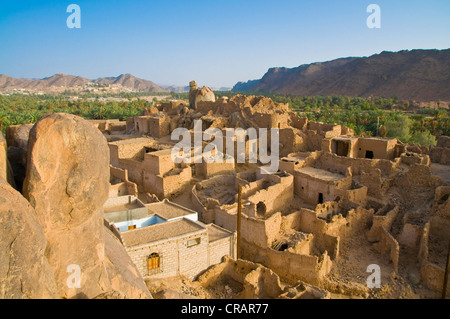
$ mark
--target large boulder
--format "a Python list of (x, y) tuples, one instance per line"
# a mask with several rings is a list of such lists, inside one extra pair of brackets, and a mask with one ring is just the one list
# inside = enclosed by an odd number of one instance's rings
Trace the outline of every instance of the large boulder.
[[(34, 208), (48, 242), (46, 256), (54, 272), (59, 298), (92, 298), (112, 290), (105, 263), (105, 244), (102, 207), (108, 196), (109, 184), (109, 149), (103, 134), (90, 123), (77, 116), (65, 114), (49, 114), (40, 119), (30, 132), (27, 156), (27, 171), (23, 189), (24, 195)], [(78, 268), (80, 272), (80, 285), (68, 282), (69, 275), (74, 275)]]
[(196, 82), (195, 81), (192, 81), (188, 84), (190, 84), (189, 101), (190, 106), (195, 109), (197, 108), (198, 103), (202, 101), (209, 102), (215, 102), (215, 95), (213, 91), (208, 87), (201, 87), (203, 88), (198, 87)]
[[(111, 289), (103, 262), (105, 257), (102, 207), (108, 196), (109, 182), (109, 149), (104, 136), (92, 124), (77, 116), (57, 113), (43, 116), (31, 130), (28, 143), (26, 176), (23, 188), (24, 195), (35, 209), (37, 217), (44, 230), (48, 243), (47, 258), (54, 271), (59, 294), (62, 298), (84, 297), (91, 298)], [(78, 265), (81, 272), (81, 287), (66, 284), (72, 265)]]
[(52, 269), (44, 255), (47, 244), (43, 230), (32, 207), (23, 196), (2, 179), (0, 177), (0, 298), (56, 298), (58, 295)]
[(143, 278), (135, 265), (124, 248), (121, 242), (105, 226), (105, 253), (106, 257), (105, 264), (108, 276), (110, 280), (111, 287), (114, 291), (119, 292), (126, 298), (139, 299), (146, 298), (152, 298)]
[(41, 118), (31, 130), (29, 139), (27, 157), (27, 168), (23, 191), (24, 195), (35, 209), (39, 220), (45, 232), (67, 230), (84, 225), (88, 219), (96, 220), (99, 230), (103, 224), (101, 209), (108, 196), (109, 184), (109, 149), (105, 138), (102, 133), (90, 123), (79, 117), (73, 115), (56, 113), (47, 115)]
[(25, 198), (0, 177), (0, 297), (7, 298), (152, 298), (144, 281), (119, 240), (104, 226), (103, 213), (103, 205), (108, 196), (109, 186), (109, 150), (105, 138), (95, 126), (79, 117), (66, 114), (53, 114), (42, 117), (30, 131), (27, 154), (27, 168), (23, 191)]

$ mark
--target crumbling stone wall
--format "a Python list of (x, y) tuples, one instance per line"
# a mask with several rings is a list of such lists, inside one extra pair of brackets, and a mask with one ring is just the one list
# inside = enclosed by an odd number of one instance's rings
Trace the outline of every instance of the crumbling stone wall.
[[(436, 228), (436, 224), (429, 220), (424, 227), (420, 243), (419, 258), (421, 279), (428, 287), (438, 292), (442, 292), (445, 270), (443, 267), (433, 263), (429, 259), (429, 241), (430, 233), (438, 234), (442, 240), (445, 235), (449, 236), (448, 232), (444, 233), (437, 231), (433, 228), (433, 223)], [(450, 294), (450, 286), (447, 286), (447, 295)]]
[(154, 140), (147, 138), (138, 138), (122, 141), (112, 142), (108, 143), (109, 148), (110, 152), (110, 164), (113, 166), (123, 168), (119, 164), (119, 160), (124, 159), (131, 159), (142, 160), (144, 156), (145, 152), (145, 147), (152, 147), (155, 142)]
[(270, 248), (262, 248), (247, 243), (243, 240), (243, 257), (250, 260), (254, 260), (259, 262), (272, 270), (280, 276), (285, 281), (292, 284), (300, 280), (313, 284), (318, 284), (326, 274), (330, 272), (332, 263), (330, 258), (326, 252), (320, 257), (308, 255), (302, 255), (285, 251), (277, 251)]
[(423, 155), (415, 153), (413, 153), (407, 152), (409, 153), (405, 153), (401, 154), (401, 163), (407, 165), (420, 164), (424, 165), (429, 166), (431, 162), (430, 157), (427, 155)]
[(361, 184), (366, 186), (367, 188), (367, 194), (370, 196), (379, 198), (383, 198), (385, 193), (387, 190), (386, 184), (383, 181), (381, 174), (381, 170), (377, 168), (373, 169), (368, 172), (362, 172), (360, 182), (361, 180)]
[(399, 141), (396, 139), (370, 138), (360, 137), (356, 146), (358, 149), (358, 158), (366, 158), (368, 151), (372, 152), (373, 159), (378, 159), (393, 160), (395, 153), (395, 146)]
[(118, 180), (123, 181), (128, 181), (128, 171), (125, 169), (123, 169), (110, 165), (110, 181)]
[(277, 178), (278, 182), (266, 188), (260, 189), (253, 194), (244, 199), (256, 205), (264, 205), (265, 209), (262, 215), (255, 213), (261, 217), (266, 218), (272, 214), (283, 209), (285, 207), (293, 200), (294, 196), (294, 177), (289, 174), (289, 175), (279, 178), (275, 175), (268, 175), (267, 178)]
[(213, 163), (207, 163), (203, 158), (202, 163), (195, 164), (196, 175), (202, 176), (205, 178), (220, 174), (228, 174), (226, 173), (234, 174), (235, 170), (235, 165), (234, 161), (230, 163), (227, 163), (224, 159), (223, 163), (211, 162)]
[(280, 147), (279, 152), (280, 156), (285, 156), (291, 153), (306, 151), (308, 150), (307, 142), (306, 144), (305, 139), (305, 134), (297, 129), (291, 127), (287, 127), (289, 128), (280, 129), (279, 134), (279, 139)]
[[(342, 198), (346, 190), (348, 190), (351, 186), (352, 180), (352, 176), (344, 176), (339, 180), (329, 180), (329, 178), (317, 176), (303, 172), (299, 169), (294, 171), (295, 194), (297, 195), (306, 201), (313, 204), (319, 204), (319, 194), (322, 194), (322, 202), (329, 201), (335, 201), (338, 197)], [(323, 170), (325, 174), (327, 171)]]
[(445, 165), (450, 165), (450, 148), (438, 147), (436, 147), (432, 146), (430, 150), (430, 156), (431, 162), (440, 164)]
[(393, 174), (397, 169), (400, 162), (400, 157), (394, 161), (380, 159), (348, 158), (344, 157), (340, 157), (334, 154), (328, 153), (321, 153), (317, 160), (315, 161), (314, 166), (318, 168), (322, 168), (341, 173), (342, 174), (346, 174), (347, 169), (350, 167), (353, 175), (360, 175), (364, 172), (370, 172), (374, 168), (380, 169), (382, 176), (389, 176)]
[(364, 207), (366, 205), (367, 201), (367, 194), (368, 188), (365, 186), (362, 187), (353, 189), (345, 190), (343, 194), (343, 201), (346, 202), (351, 202), (349, 203), (360, 205)]
[(144, 160), (143, 158), (142, 168), (146, 173), (155, 175), (159, 175), (163, 176), (171, 170), (177, 166), (172, 160), (171, 155), (171, 149), (166, 149), (144, 154)]
[(375, 244), (376, 249), (382, 253), (389, 253), (389, 257), (393, 264), (394, 272), (398, 273), (399, 256), (400, 250), (399, 244), (396, 239), (392, 236), (388, 230), (384, 228), (380, 228), (379, 237), (379, 241)]
[(389, 204), (383, 207), (377, 211), (373, 217), (372, 226), (370, 230), (366, 234), (366, 238), (371, 242), (376, 242), (381, 240), (381, 235), (382, 229), (386, 229), (389, 233), (393, 223), (399, 212), (399, 207)]
[(160, 200), (167, 196), (176, 192), (181, 189), (184, 185), (190, 181), (192, 177), (191, 166), (186, 166), (188, 167), (180, 168), (178, 173), (173, 175), (169, 174), (163, 175), (165, 176), (151, 174), (144, 171), (142, 172), (143, 176), (143, 182), (142, 184), (145, 192), (148, 192), (156, 195)]

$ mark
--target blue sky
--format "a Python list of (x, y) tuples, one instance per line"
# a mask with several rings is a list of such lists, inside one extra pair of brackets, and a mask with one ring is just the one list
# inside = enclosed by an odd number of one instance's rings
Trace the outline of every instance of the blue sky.
[[(187, 85), (190, 80), (196, 80), (199, 85), (218, 86), (232, 86), (238, 81), (261, 78), (269, 67), (294, 67), (307, 63), (326, 61), (347, 56), (367, 56), (384, 51), (397, 51), (407, 49), (450, 49), (450, 0), (368, 0), (276, 0), (208, 0), (168, 0), (100, 1), (0, 0), (0, 74), (7, 74), (14, 77), (40, 78), (62, 73), (94, 78), (128, 73), (164, 85)], [(366, 24), (367, 16), (366, 8), (371, 2), (381, 7), (381, 29), (369, 29)], [(65, 9), (73, 3), (81, 7), (81, 29), (69, 29), (65, 23), (69, 14)]]

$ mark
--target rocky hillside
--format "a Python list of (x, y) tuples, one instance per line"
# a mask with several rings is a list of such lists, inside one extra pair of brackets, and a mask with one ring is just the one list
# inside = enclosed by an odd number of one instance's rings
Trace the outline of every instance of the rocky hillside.
[(19, 79), (11, 77), (7, 75), (0, 75), (0, 90), (15, 89), (20, 89), (47, 92), (52, 92), (59, 88), (64, 89), (72, 89), (93, 84), (114, 85), (118, 87), (122, 87), (128, 90), (146, 92), (164, 92), (168, 91), (150, 81), (141, 79), (129, 74), (123, 74), (116, 77), (106, 77), (93, 80), (78, 76), (63, 74), (55, 74), (53, 76), (41, 79)]
[(450, 49), (445, 50), (418, 50), (394, 52), (384, 52), (368, 57), (358, 58), (354, 57), (337, 59), (332, 61), (307, 64), (294, 68), (272, 68), (259, 80), (253, 80), (245, 83), (239, 82), (234, 86), (233, 91), (259, 91), (273, 93), (311, 96), (316, 95), (339, 95), (367, 97), (372, 96), (384, 96), (388, 97), (395, 95), (400, 99), (421, 101), (450, 100)]
[(74, 86), (90, 83), (91, 81), (87, 79), (82, 77), (63, 74), (55, 74), (53, 76), (41, 79), (19, 79), (13, 78), (7, 75), (0, 75), (0, 88), (3, 89), (11, 88), (20, 89), (25, 89), (44, 90), (51, 87), (76, 87)]
[(99, 78), (92, 81), (93, 83), (104, 84), (114, 84), (123, 86), (123, 87), (131, 89), (135, 91), (146, 92), (163, 92), (167, 91), (163, 88), (150, 81), (141, 79), (134, 76), (130, 74), (122, 74), (117, 77), (111, 77)]

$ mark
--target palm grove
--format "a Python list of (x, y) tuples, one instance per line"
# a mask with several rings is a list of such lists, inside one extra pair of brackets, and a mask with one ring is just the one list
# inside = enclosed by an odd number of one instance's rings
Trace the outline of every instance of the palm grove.
[[(352, 128), (357, 135), (370, 136), (395, 137), (403, 142), (425, 146), (435, 145), (438, 137), (442, 135), (450, 135), (450, 110), (442, 108), (437, 109), (420, 107), (409, 101), (401, 101), (394, 97), (367, 98), (339, 96), (290, 96), (271, 94), (258, 93), (258, 95), (265, 95), (277, 102), (288, 103), (293, 110), (310, 120), (328, 123), (336, 123)], [(128, 117), (140, 115), (145, 109), (156, 103), (156, 98), (150, 101), (139, 98), (150, 93), (136, 93), (95, 95), (85, 94), (74, 100), (69, 98), (70, 92), (65, 94), (53, 95), (28, 95), (20, 94), (0, 95), (0, 126), (3, 132), (11, 125), (33, 123), (46, 113), (61, 112), (74, 114), (89, 119), (117, 119), (124, 120)], [(176, 93), (164, 94), (176, 99), (188, 99), (188, 93)], [(215, 92), (217, 97), (233, 95), (237, 92)], [(113, 97), (120, 98), (120, 100), (106, 100)], [(249, 95), (254, 93), (244, 92)], [(151, 93), (153, 96), (159, 94)]]

